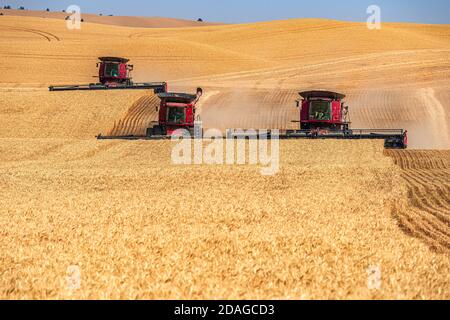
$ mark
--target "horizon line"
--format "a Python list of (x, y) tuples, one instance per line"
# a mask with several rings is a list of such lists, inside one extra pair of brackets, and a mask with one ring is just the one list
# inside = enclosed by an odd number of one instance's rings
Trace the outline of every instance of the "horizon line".
[[(366, 21), (356, 20), (344, 20), (336, 18), (322, 17), (292, 17), (288, 18), (276, 18), (269, 20), (258, 20), (243, 22), (233, 22), (213, 21), (205, 20), (204, 18), (202, 22), (207, 23), (223, 25), (241, 25), (246, 24), (267, 23), (279, 21), (300, 20), (323, 20), (343, 22), (356, 23), (366, 23)], [(116, 17), (121, 18), (141, 18), (148, 19), (157, 18), (178, 20), (191, 21), (197, 22), (197, 19), (181, 18), (177, 17), (161, 16), (154, 16), (132, 15), (120, 15), (86, 12), (80, 14), (102, 17), (112, 18)], [(5, 9), (2, 7), (0, 7), (0, 12), (7, 11), (13, 11), (22, 12), (26, 11), (30, 12), (53, 13), (61, 13), (59, 14), (67, 13), (64, 9), (60, 11), (53, 10), (47, 11), (45, 9), (41, 10), (33, 9), (23, 9), (15, 8)], [(432, 22), (402, 21), (385, 20), (381, 22), (384, 23), (413, 24), (420, 25), (450, 25), (450, 23)], [(19, 15), (12, 15), (15, 16), (21, 16)], [(43, 18), (41, 17), (35, 17), (38, 18)], [(94, 23), (92, 22), (86, 22), (89, 23)]]

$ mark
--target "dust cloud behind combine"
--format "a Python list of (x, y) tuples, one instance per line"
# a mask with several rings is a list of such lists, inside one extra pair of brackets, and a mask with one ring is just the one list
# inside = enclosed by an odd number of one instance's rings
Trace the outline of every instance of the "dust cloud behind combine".
[[(300, 90), (325, 89), (346, 93), (354, 127), (409, 129), (412, 148), (449, 149), (450, 61), (450, 26), (384, 23), (381, 31), (369, 31), (364, 24), (312, 19), (267, 22), (253, 24), (151, 29), (84, 23), (81, 30), (67, 31), (64, 21), (49, 18), (1, 16), (0, 25), (1, 84), (0, 89), (0, 268), (0, 298), (13, 298), (201, 298), (205, 299), (272, 298), (304, 299), (311, 298), (413, 299), (450, 298), (449, 166), (450, 156), (448, 151), (406, 151), (384, 152), (381, 141), (281, 141), (280, 173), (273, 177), (261, 177), (257, 166), (174, 166), (170, 159), (171, 143), (150, 141), (95, 141), (95, 134), (141, 134), (156, 117), (157, 97), (151, 92), (125, 91), (49, 93), (46, 87), (51, 84), (91, 83), (97, 72), (95, 65), (98, 56), (125, 56), (133, 61), (136, 81), (168, 81), (170, 90), (192, 92), (200, 85), (206, 90), (198, 111), (206, 128), (293, 128), (299, 113), (294, 104)], [(65, 281), (67, 269), (74, 265), (81, 269), (82, 285), (77, 292), (68, 291)], [(382, 271), (382, 287), (371, 291), (367, 285), (367, 269), (378, 265)]]

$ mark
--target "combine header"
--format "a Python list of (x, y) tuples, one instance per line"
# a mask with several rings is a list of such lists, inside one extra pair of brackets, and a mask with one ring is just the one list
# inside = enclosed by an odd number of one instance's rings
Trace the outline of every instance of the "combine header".
[(140, 89), (153, 89), (156, 93), (167, 92), (167, 84), (164, 82), (136, 83), (132, 82), (131, 73), (133, 69), (133, 65), (128, 64), (129, 59), (116, 57), (99, 57), (100, 62), (97, 63), (98, 75), (99, 83), (94, 83), (82, 85), (73, 85), (51, 86), (49, 87), (49, 91), (69, 91), (92, 90), (99, 90)]
[[(402, 129), (350, 129), (349, 108), (342, 102), (346, 95), (328, 91), (308, 91), (299, 93), (302, 99), (297, 101), (297, 106), (300, 110), (298, 120), (292, 121), (300, 124), (298, 130), (286, 130), (277, 136), (281, 139), (372, 139), (384, 140), (385, 148), (394, 149), (406, 149), (408, 142), (407, 131)], [(195, 132), (195, 107), (202, 94), (202, 89), (198, 88), (196, 95), (181, 93), (163, 93), (157, 94), (161, 100), (159, 108), (159, 119), (148, 129), (145, 136), (108, 137), (99, 135), (97, 139), (147, 139), (151, 140), (160, 139), (169, 139), (177, 129), (184, 129), (190, 133), (189, 137), (197, 137), (202, 136), (202, 132)], [(262, 138), (257, 134), (250, 134), (244, 130), (228, 129), (226, 133), (226, 139), (255, 139)], [(267, 138), (271, 139), (272, 133), (268, 130)]]

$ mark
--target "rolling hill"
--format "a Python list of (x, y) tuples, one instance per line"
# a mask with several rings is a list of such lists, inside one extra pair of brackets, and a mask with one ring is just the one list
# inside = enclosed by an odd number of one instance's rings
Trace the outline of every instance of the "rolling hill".
[[(0, 187), (0, 299), (449, 299), (450, 267), (450, 153), (450, 26), (386, 23), (377, 31), (368, 30), (364, 24), (318, 19), (300, 19), (236, 25), (202, 25), (178, 20), (87, 16), (80, 30), (68, 30), (62, 14), (51, 13), (45, 18), (26, 10), (23, 16), (0, 15)], [(384, 151), (382, 141), (280, 141), (280, 170), (275, 176), (261, 176), (258, 165), (176, 165), (171, 161), (172, 141), (97, 141), (96, 134), (142, 134), (156, 115), (157, 97), (150, 91), (48, 92), (49, 84), (92, 83), (97, 72), (95, 65), (99, 56), (123, 56), (132, 59), (135, 81), (168, 81), (170, 90), (193, 92), (198, 85), (205, 89), (198, 110), (206, 128), (294, 128), (296, 92), (311, 89), (337, 90), (346, 93), (353, 127), (408, 128), (411, 150)], [(67, 284), (74, 269), (80, 270), (80, 289), (75, 290)], [(368, 285), (374, 270), (380, 275), (378, 287)]]

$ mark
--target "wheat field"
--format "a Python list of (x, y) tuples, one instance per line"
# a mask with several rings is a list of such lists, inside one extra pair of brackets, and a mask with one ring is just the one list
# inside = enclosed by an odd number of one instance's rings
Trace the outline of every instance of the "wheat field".
[[(393, 162), (382, 154), (382, 144), (365, 142), (295, 141), (282, 142), (280, 172), (274, 177), (263, 177), (256, 166), (174, 166), (170, 161), (170, 142), (108, 142), (50, 139), (35, 139), (32, 146), (21, 139), (4, 139), (2, 148), (18, 151), (1, 158), (3, 195), (1, 200), (2, 250), (2, 270), (1, 285), (3, 298), (215, 298), (284, 298), (293, 299), (346, 298), (448, 298), (448, 256), (429, 249), (427, 244), (406, 235), (395, 221), (396, 207), (410, 211), (406, 189)], [(65, 281), (66, 269), (71, 265), (80, 266), (83, 288), (73, 293), (67, 289)], [(367, 267), (378, 264), (384, 274), (382, 289), (373, 291), (367, 288)]]
[(405, 210), (400, 210), (395, 213), (401, 227), (408, 233), (414, 236), (422, 239), (427, 243), (435, 250), (448, 253), (450, 246), (450, 234), (449, 230), (450, 220), (450, 151), (389, 151), (387, 152), (402, 169), (402, 176), (408, 187), (408, 196), (411, 209)]
[[(450, 199), (449, 195), (450, 159), (449, 149), (450, 29), (449, 25), (383, 24), (382, 31), (368, 31), (364, 24), (312, 19), (264, 22), (251, 24), (149, 29), (84, 22), (81, 30), (67, 30), (63, 21), (49, 18), (0, 16), (1, 78), (0, 83), (0, 299), (403, 299), (450, 299)], [(297, 113), (294, 102), (300, 90), (319, 88), (346, 92), (354, 127), (408, 128), (412, 151), (384, 151), (381, 141), (280, 141), (280, 170), (276, 176), (262, 176), (258, 165), (176, 166), (170, 159), (173, 141), (96, 141), (97, 133), (116, 135), (141, 134), (156, 117), (157, 98), (151, 92), (127, 91), (48, 93), (48, 84), (92, 83), (97, 56), (127, 56), (135, 66), (135, 81), (168, 81), (170, 90), (194, 91), (198, 85), (206, 89), (198, 110), (206, 128), (248, 127), (293, 129)], [(68, 270), (75, 265), (81, 272), (81, 286), (76, 291), (67, 286)], [(374, 267), (381, 275), (381, 285), (375, 289), (367, 285)]]

